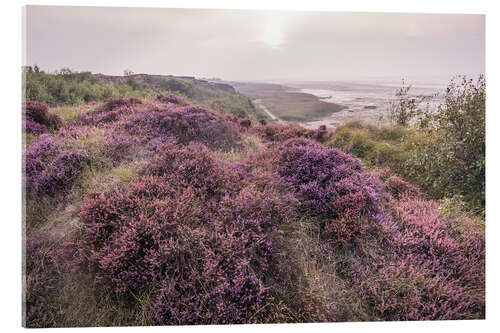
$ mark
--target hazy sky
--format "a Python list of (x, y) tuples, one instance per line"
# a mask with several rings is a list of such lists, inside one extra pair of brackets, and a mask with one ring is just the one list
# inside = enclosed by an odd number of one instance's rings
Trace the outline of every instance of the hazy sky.
[(368, 79), (376, 77), (445, 77), (458, 74), (476, 74), (485, 72), (485, 24), (483, 15), (429, 14), (385, 14), (363, 13), (251, 11), (236, 10), (176, 9), (28, 6), (27, 11), (27, 40), (26, 64), (36, 64), (43, 69), (51, 71), (64, 67), (108, 74), (122, 74), (125, 68), (137, 73), (192, 75), (199, 77), (218, 77), (229, 80), (313, 80)]

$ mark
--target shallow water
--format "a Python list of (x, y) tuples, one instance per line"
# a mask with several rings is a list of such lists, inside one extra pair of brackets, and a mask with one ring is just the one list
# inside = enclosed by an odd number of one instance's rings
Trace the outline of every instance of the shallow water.
[[(326, 102), (336, 103), (345, 106), (344, 110), (335, 113), (321, 120), (317, 121), (301, 123), (305, 127), (314, 129), (322, 125), (332, 128), (340, 126), (344, 122), (352, 120), (361, 120), (372, 123), (381, 124), (389, 121), (390, 106), (390, 102), (394, 97), (397, 89), (401, 86), (400, 82), (393, 82), (362, 83), (356, 82), (308, 83), (288, 85), (295, 88), (299, 88), (301, 92), (312, 94), (319, 97)], [(432, 83), (433, 84), (415, 84), (410, 91), (410, 95), (432, 95), (438, 93), (439, 95), (431, 100), (429, 104), (432, 109), (441, 103), (445, 85)]]

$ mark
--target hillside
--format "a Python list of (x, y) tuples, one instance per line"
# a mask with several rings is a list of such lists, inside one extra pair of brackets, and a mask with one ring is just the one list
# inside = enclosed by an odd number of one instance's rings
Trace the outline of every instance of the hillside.
[[(413, 162), (405, 152), (416, 152), (407, 146), (401, 155), (385, 153), (399, 147), (401, 136), (417, 131), (396, 126), (379, 129), (353, 123), (338, 131), (310, 130), (298, 126), (248, 122), (216, 107), (210, 94), (243, 100), (228, 87), (197, 80), (138, 75), (131, 78), (155, 91), (172, 92), (173, 83), (192, 87), (183, 96), (169, 95), (118, 98), (72, 106), (48, 107), (46, 103), (29, 101), (23, 107), (25, 138), (24, 157), (25, 217), (25, 325), (31, 327), (150, 325), (410, 320), (482, 319), (485, 315), (485, 267), (484, 216), (474, 214), (453, 195), (466, 191), (476, 178), (456, 179), (454, 188), (442, 195), (427, 183), (411, 184), (403, 170), (391, 166)], [(96, 76), (98, 82), (117, 87), (130, 78)], [(428, 135), (419, 131), (412, 139), (422, 147)], [(212, 107), (191, 104), (206, 97)], [(439, 174), (428, 174), (439, 185)], [(443, 173), (447, 164), (443, 160), (438, 167)]]
[(198, 104), (211, 108), (215, 108), (227, 114), (241, 118), (247, 118), (255, 121), (268, 118), (265, 112), (255, 107), (250, 99), (236, 92), (232, 86), (222, 83), (216, 83), (185, 76), (138, 74), (133, 74), (125, 76), (115, 76), (99, 74), (95, 74), (88, 72), (74, 72), (68, 69), (64, 69), (52, 74), (45, 73), (36, 67), (25, 67), (23, 71), (25, 100), (44, 102), (53, 107), (75, 106), (93, 102), (98, 102), (108, 98), (123, 98), (128, 97), (151, 98), (161, 94), (166, 95), (173, 93), (182, 97), (191, 103)]

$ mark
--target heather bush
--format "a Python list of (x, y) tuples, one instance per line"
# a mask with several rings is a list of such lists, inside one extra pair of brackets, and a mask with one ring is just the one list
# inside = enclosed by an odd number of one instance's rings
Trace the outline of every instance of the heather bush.
[(25, 128), (28, 133), (40, 133), (45, 132), (47, 128), (54, 129), (59, 129), (62, 125), (62, 120), (56, 115), (49, 113), (47, 104), (39, 102), (29, 101), (23, 104), (23, 108), (25, 119)]
[(397, 199), (401, 199), (405, 197), (416, 198), (421, 198), (421, 193), (419, 188), (411, 184), (396, 176), (390, 176), (385, 182), (386, 187), (391, 194)]
[(326, 148), (308, 139), (299, 138), (285, 141), (280, 148), (279, 173), (286, 181), (293, 185), (301, 203), (302, 208), (314, 216), (320, 217), (325, 236), (339, 242), (348, 241), (355, 235), (364, 233), (368, 224), (368, 220), (377, 217), (381, 212), (381, 207), (385, 194), (383, 186), (374, 176), (364, 172), (359, 161), (336, 149)]
[(185, 147), (181, 147), (171, 144), (167, 144), (161, 147), (159, 153), (154, 156), (145, 170), (146, 174), (166, 177), (174, 183), (184, 186), (193, 188), (202, 197), (223, 196), (238, 185), (238, 178), (235, 172), (218, 161), (210, 151), (202, 144), (192, 143)]
[[(485, 316), (485, 264), (484, 221), (467, 211), (470, 197), (459, 193), (439, 203), (422, 199), (434, 193), (409, 176), (408, 162), (447, 135), (395, 126), (378, 127), (356, 122), (348, 123), (332, 133), (322, 127), (311, 131), (295, 125), (263, 124), (240, 129), (242, 117), (257, 125), (258, 118), (247, 113), (253, 107), (250, 100), (236, 96), (230, 101), (214, 92), (203, 96), (194, 84), (179, 85), (172, 81), (170, 87), (184, 89), (191, 101), (200, 98), (224, 108), (226, 115), (200, 106), (191, 106), (175, 95), (159, 96), (156, 103), (138, 106), (143, 102), (136, 98), (108, 99), (104, 105), (78, 110), (77, 117), (49, 135), (55, 128), (27, 117), (25, 127), (30, 141), (24, 154), (27, 197), (27, 230), (31, 234), (26, 243), (26, 318), (28, 327), (88, 325), (149, 325), (390, 320), (478, 319)], [(472, 101), (465, 117), (476, 119), (473, 109), (482, 104), (476, 93), (450, 97), (446, 113), (432, 119), (446, 128), (457, 117), (451, 106), (462, 99)], [(464, 146), (472, 140), (471, 128), (464, 125)], [(435, 169), (429, 168), (425, 181), (437, 180)], [(42, 229), (65, 238), (63, 246)], [(32, 107), (43, 115), (47, 107), (36, 103)], [(369, 174), (356, 157), (363, 158), (364, 165), (377, 170)], [(127, 92), (109, 96), (131, 96)]]
[(284, 125), (268, 124), (268, 125), (257, 127), (255, 129), (260, 136), (267, 141), (272, 142), (276, 142), (280, 143), (285, 141), (289, 139), (301, 137), (310, 138), (312, 135), (312, 131), (297, 125)]
[(88, 157), (89, 166), (96, 170), (116, 166), (126, 160), (132, 158), (137, 155), (133, 152), (137, 147), (138, 140), (123, 130), (116, 126), (99, 126), (99, 127), (83, 125), (77, 126), (71, 125), (59, 130), (58, 137), (69, 145), (80, 147), (85, 150)]
[(119, 107), (131, 107), (131, 99), (123, 98), (109, 98), (105, 100), (105, 104), (101, 107), (101, 111), (104, 112), (111, 111)]
[(178, 142), (185, 144), (194, 141), (202, 143), (213, 148), (229, 148), (237, 146), (240, 139), (239, 131), (236, 125), (223, 119), (221, 116), (202, 107), (195, 106), (177, 107), (171, 104), (166, 106), (147, 110), (128, 119), (124, 126), (131, 134), (138, 135), (151, 139), (161, 137), (170, 137), (175, 136)]
[(144, 308), (155, 324), (180, 324), (241, 323), (265, 321), (266, 315), (265, 305), (269, 297), (269, 289), (274, 287), (267, 279), (281, 280), (284, 273), (280, 261), (272, 260), (275, 254), (274, 241), (279, 235), (278, 229), (293, 213), (295, 202), (293, 196), (280, 194), (269, 187), (265, 190), (238, 185), (238, 176), (228, 168), (224, 169), (204, 146), (192, 144), (186, 147), (166, 146), (145, 170), (145, 175), (133, 181), (124, 188), (117, 188), (109, 193), (93, 192), (88, 195), (80, 215), (83, 224), (73, 235), (67, 246), (77, 267), (95, 274), (96, 281), (112, 292), (121, 295), (151, 292), (155, 301)]
[(130, 104), (133, 106), (140, 104), (143, 104), (143, 100), (139, 98), (135, 97), (130, 97), (129, 100)]
[(64, 142), (60, 139), (43, 133), (36, 142), (31, 145), (29, 149), (25, 154), (25, 185), (28, 194), (35, 197), (45, 195), (53, 196), (61, 192), (68, 190), (82, 171), (88, 158), (82, 150), (76, 148), (68, 149), (64, 146)]
[(103, 110), (98, 110), (94, 112), (85, 114), (81, 117), (81, 121), (85, 124), (99, 125), (104, 123), (113, 122), (121, 119), (123, 115), (131, 114), (133, 110), (130, 106), (124, 105), (119, 105), (107, 111), (105, 107)]
[(385, 320), (427, 320), (472, 319), (484, 318), (484, 289), (485, 285), (484, 256), (484, 235), (475, 228), (468, 228), (468, 232), (456, 233), (453, 226), (457, 221), (440, 219), (437, 203), (416, 198), (409, 198), (398, 201), (391, 201), (394, 206), (393, 217), (381, 224), (381, 232), (374, 244), (367, 240), (365, 246), (370, 252), (362, 254), (345, 274), (349, 276), (353, 286), (369, 305), (375, 317)]
[(31, 119), (28, 118), (24, 120), (23, 129), (24, 129), (26, 133), (39, 134), (43, 133), (47, 131), (47, 127), (45, 125), (37, 123)]
[(230, 167), (240, 178), (241, 179), (246, 179), (248, 176), (248, 170), (250, 167), (248, 164), (240, 162), (235, 162), (230, 165)]
[(171, 103), (176, 104), (181, 106), (185, 106), (189, 104), (182, 98), (178, 96), (171, 94), (166, 96), (162, 95), (157, 96), (157, 100), (160, 102), (165, 103)]
[(252, 125), (251, 121), (250, 120), (250, 119), (245, 118), (239, 121), (240, 128), (241, 127), (247, 129), (251, 127)]

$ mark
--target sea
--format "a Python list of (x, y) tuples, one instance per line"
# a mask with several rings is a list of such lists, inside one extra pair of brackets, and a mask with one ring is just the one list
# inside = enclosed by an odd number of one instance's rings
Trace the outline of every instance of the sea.
[[(330, 128), (334, 128), (339, 126), (346, 121), (355, 120), (360, 120), (371, 123), (378, 124), (389, 123), (390, 107), (391, 100), (395, 100), (395, 95), (397, 90), (402, 87), (402, 80), (371, 80), (369, 81), (346, 81), (324, 82), (310, 82), (290, 83), (286, 84), (294, 90), (314, 95), (324, 101), (342, 105), (344, 109), (320, 120), (316, 121), (301, 123), (304, 127), (315, 129), (321, 125), (325, 125)], [(429, 101), (429, 108), (435, 108), (442, 103), (445, 91), (448, 81), (431, 81), (421, 82), (409, 82), (404, 84), (411, 84), (411, 88), (409, 94), (413, 96), (433, 96)]]

